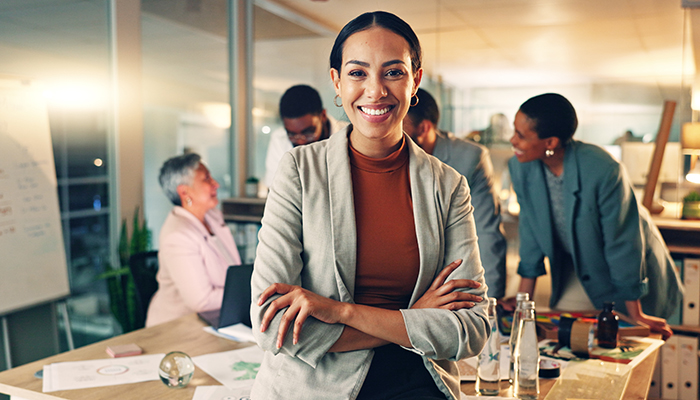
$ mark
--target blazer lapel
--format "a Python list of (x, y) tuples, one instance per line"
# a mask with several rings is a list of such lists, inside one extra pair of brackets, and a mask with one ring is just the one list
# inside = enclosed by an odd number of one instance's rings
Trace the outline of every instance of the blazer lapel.
[(553, 249), (553, 228), (551, 218), (551, 210), (548, 199), (548, 190), (543, 168), (547, 168), (541, 162), (537, 161), (532, 163), (530, 174), (525, 174), (526, 181), (524, 187), (529, 193), (529, 198), (533, 200), (531, 205), (533, 209), (532, 211), (535, 216), (535, 220), (533, 224), (538, 227), (535, 237), (547, 256), (552, 257), (554, 252)]
[(565, 154), (564, 167), (564, 201), (566, 225), (569, 235), (569, 243), (573, 252), (577, 252), (577, 246), (572, 245), (576, 242), (574, 225), (573, 224), (575, 213), (578, 208), (580, 187), (579, 184), (579, 172), (576, 153), (576, 141), (569, 145)]
[(433, 171), (426, 153), (411, 140), (408, 136), (404, 135), (404, 139), (409, 145), (409, 165), (410, 185), (417, 239), (420, 256), (420, 267), (418, 281), (411, 298), (410, 305), (418, 300), (432, 282), (440, 263), (446, 262), (441, 259), (443, 252), (434, 250), (434, 246), (442, 246), (443, 238), (439, 235), (442, 218), (438, 213), (434, 189), (435, 184)]
[(356, 270), (356, 229), (350, 165), (348, 151), (348, 133), (353, 127), (349, 126), (345, 132), (340, 132), (329, 137), (326, 156), (327, 174), (329, 192), (330, 212), (333, 248), (335, 261), (335, 274), (341, 301), (354, 302), (354, 290)]

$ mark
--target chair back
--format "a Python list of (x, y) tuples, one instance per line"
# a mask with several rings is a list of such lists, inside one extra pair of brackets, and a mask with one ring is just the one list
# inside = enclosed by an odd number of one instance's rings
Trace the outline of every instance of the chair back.
[(159, 266), (158, 261), (158, 250), (132, 254), (129, 260), (129, 266), (136, 288), (137, 316), (139, 327), (144, 327), (148, 308), (151, 299), (158, 288), (158, 283), (156, 279), (156, 275)]

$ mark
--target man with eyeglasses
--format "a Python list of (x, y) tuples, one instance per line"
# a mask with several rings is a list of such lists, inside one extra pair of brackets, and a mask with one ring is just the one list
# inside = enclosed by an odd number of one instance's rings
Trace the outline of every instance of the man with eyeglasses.
[(280, 100), (279, 111), (284, 127), (274, 131), (271, 135), (266, 158), (266, 171), (264, 182), (267, 187), (271, 186), (279, 161), (283, 154), (294, 147), (311, 143), (326, 139), (333, 133), (344, 128), (349, 124), (335, 120), (332, 116), (328, 115), (323, 107), (319, 93), (313, 88), (307, 85), (298, 85), (288, 88)]

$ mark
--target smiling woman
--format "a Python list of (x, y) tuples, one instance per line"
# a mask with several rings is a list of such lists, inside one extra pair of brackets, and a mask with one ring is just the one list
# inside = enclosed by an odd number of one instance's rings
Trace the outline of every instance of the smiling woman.
[(166, 195), (174, 205), (161, 229), (159, 240), (159, 269), (157, 274), (158, 288), (149, 306), (146, 325), (151, 326), (172, 320), (190, 313), (212, 310), (221, 307), (225, 277), (228, 266), (241, 264), (241, 260), (230, 230), (224, 222), (222, 214), (216, 207), (218, 203), (217, 192), (219, 185), (202, 162), (198, 154), (190, 153), (168, 159), (161, 168), (159, 181)]
[(459, 399), (459, 378), (455, 360), (478, 354), (488, 335), (486, 287), (479, 255), (469, 190), (465, 178), (428, 155), (403, 134), (402, 123), (422, 78), (420, 45), (412, 29), (397, 16), (383, 12), (365, 13), (346, 25), (337, 37), (331, 55), (331, 79), (352, 125), (323, 141), (295, 148), (283, 156), (266, 202), (252, 283), (254, 302), (251, 313), (256, 341), (266, 352), (251, 395), (256, 399), (388, 399)]

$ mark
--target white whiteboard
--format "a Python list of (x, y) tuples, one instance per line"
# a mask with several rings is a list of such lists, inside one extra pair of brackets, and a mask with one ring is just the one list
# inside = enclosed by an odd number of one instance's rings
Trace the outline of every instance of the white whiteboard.
[(67, 296), (70, 292), (57, 194), (57, 186), (52, 146), (46, 105), (41, 91), (27, 84), (12, 80), (0, 80), (0, 315)]

